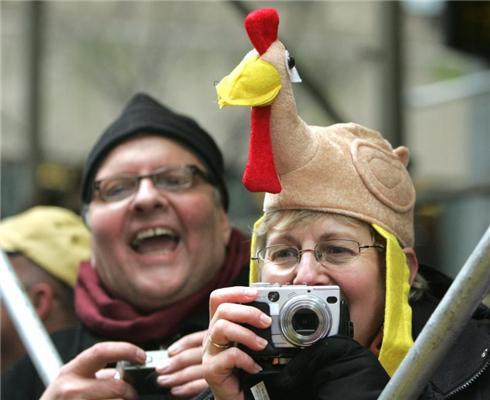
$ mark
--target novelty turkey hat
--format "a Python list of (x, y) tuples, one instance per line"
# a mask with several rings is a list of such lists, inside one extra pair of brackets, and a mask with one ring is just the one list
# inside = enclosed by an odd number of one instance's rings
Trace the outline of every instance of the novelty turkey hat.
[[(411, 310), (408, 303), (409, 285), (409, 270), (402, 247), (413, 247), (413, 212), (415, 200), (415, 189), (406, 168), (409, 155), (407, 147), (392, 148), (379, 132), (353, 123), (345, 123), (322, 127), (308, 125), (298, 116), (291, 81), (298, 80), (293, 59), (277, 37), (279, 17), (275, 9), (266, 8), (251, 12), (245, 20), (245, 27), (249, 37), (256, 50), (249, 53), (237, 67), (216, 86), (220, 108), (226, 105), (251, 105), (251, 134), (248, 162), (242, 179), (249, 191), (266, 191), (263, 208), (265, 213), (277, 210), (292, 210), (307, 209), (350, 216), (369, 223), (386, 239), (386, 294), (383, 344), (380, 353), (380, 361), (390, 375), (394, 372), (413, 342), (411, 335)], [(259, 279), (258, 266), (251, 262), (251, 282)], [(255, 254), (255, 240), (252, 240), (252, 254)]]
[(177, 113), (161, 104), (146, 93), (138, 93), (132, 97), (119, 116), (105, 131), (93, 147), (87, 159), (82, 176), (82, 188), (81, 195), (83, 204), (87, 204), (92, 200), (94, 179), (100, 166), (109, 153), (122, 142), (142, 133), (149, 133), (175, 140), (196, 155), (204, 164), (213, 183), (219, 189), (224, 209), (228, 209), (229, 197), (224, 178), (224, 163), (222, 154), (214, 140), (195, 120), (187, 116)]
[(9, 253), (20, 253), (55, 277), (74, 288), (77, 277), (80, 262), (90, 260), (90, 235), (81, 218), (71, 210), (53, 206), (36, 206), (14, 216), (6, 218), (0, 222), (0, 248)]

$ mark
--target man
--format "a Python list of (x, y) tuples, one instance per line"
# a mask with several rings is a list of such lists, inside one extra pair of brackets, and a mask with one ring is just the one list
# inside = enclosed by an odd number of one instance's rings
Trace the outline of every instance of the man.
[[(208, 321), (208, 296), (213, 289), (240, 282), (246, 282), (247, 273), (245, 266), (249, 257), (248, 240), (238, 231), (230, 226), (227, 214), (228, 194), (224, 181), (224, 169), (222, 155), (211, 136), (190, 118), (176, 113), (145, 94), (138, 94), (132, 98), (121, 114), (107, 129), (94, 146), (87, 159), (82, 182), (82, 200), (84, 204), (84, 217), (92, 235), (93, 249), (91, 263), (82, 263), (76, 293), (76, 312), (83, 325), (72, 335), (72, 349), (63, 355), (66, 360), (74, 359), (64, 366), (58, 377), (46, 390), (42, 399), (67, 398), (137, 398), (151, 398), (190, 397), (207, 386), (202, 376), (202, 341)], [(124, 360), (141, 364), (146, 359), (143, 350), (155, 350), (168, 349), (169, 359), (157, 368), (156, 374), (144, 388), (135, 388), (123, 380), (114, 379), (114, 370), (103, 370), (106, 364)], [(144, 395), (141, 390), (161, 392)]]
[[(47, 331), (51, 333), (76, 325), (77, 321), (73, 306), (73, 291), (80, 262), (90, 258), (90, 243), (89, 234), (80, 217), (71, 211), (63, 208), (47, 206), (37, 206), (16, 215), (5, 219), (0, 224), (0, 247), (7, 255), (19, 280)], [(2, 323), (1, 336), (1, 368), (3, 372), (25, 353), (25, 348), (3, 302), (1, 306)]]

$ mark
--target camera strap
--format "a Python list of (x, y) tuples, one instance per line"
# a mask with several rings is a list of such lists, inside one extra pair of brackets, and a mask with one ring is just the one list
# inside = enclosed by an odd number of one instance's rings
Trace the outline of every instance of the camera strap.
[(262, 381), (260, 381), (260, 382), (250, 388), (250, 390), (253, 396), (254, 400), (270, 400), (270, 397), (267, 391), (266, 384)]

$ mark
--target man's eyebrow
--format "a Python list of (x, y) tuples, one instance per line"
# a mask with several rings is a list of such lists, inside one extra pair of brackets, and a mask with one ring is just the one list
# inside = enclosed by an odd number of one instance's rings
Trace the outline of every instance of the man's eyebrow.
[(98, 178), (100, 179), (95, 179), (94, 182), (105, 181), (103, 180), (111, 179), (124, 178), (137, 176), (137, 174), (136, 173), (126, 172), (123, 172), (119, 173), (108, 175), (104, 177)]

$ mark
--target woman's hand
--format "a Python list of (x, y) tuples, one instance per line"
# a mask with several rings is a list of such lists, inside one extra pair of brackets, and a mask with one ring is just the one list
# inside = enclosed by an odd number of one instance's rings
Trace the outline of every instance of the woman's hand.
[(234, 373), (235, 368), (239, 368), (251, 374), (255, 374), (263, 369), (250, 356), (238, 347), (232, 345), (236, 343), (256, 351), (262, 350), (267, 346), (267, 341), (242, 325), (247, 324), (259, 328), (268, 328), (271, 324), (271, 318), (257, 308), (243, 304), (255, 300), (258, 294), (256, 289), (247, 287), (232, 287), (215, 290), (210, 294), (210, 322), (208, 332), (203, 342), (204, 351), (203, 358), (203, 365), (204, 377), (212, 390), (216, 400), (242, 400), (244, 396), (241, 390), (239, 379)]
[(81, 353), (75, 358), (61, 368), (57, 377), (47, 388), (40, 400), (89, 399), (93, 400), (114, 399), (134, 400), (138, 398), (137, 394), (133, 387), (125, 381), (114, 378), (115, 370), (102, 369), (109, 363), (125, 360), (142, 365), (146, 358), (145, 352), (140, 348), (130, 343), (118, 342), (103, 342), (94, 345)]

